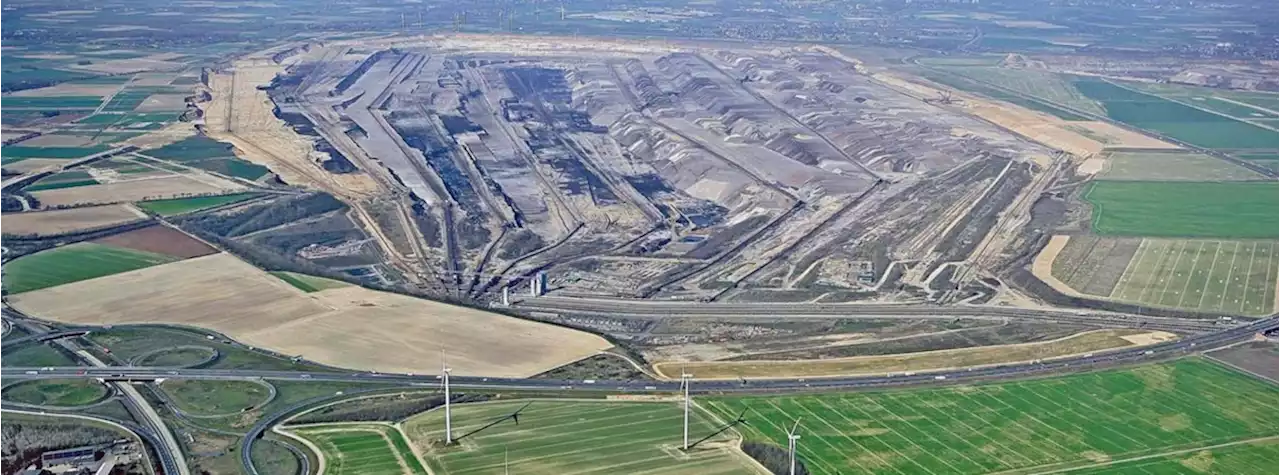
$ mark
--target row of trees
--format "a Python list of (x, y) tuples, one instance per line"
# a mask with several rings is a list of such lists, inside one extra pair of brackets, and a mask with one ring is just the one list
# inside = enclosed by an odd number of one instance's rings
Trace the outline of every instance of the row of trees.
[(0, 428), (3, 442), (2, 450), (3, 459), (2, 468), (3, 473), (15, 473), (37, 461), (44, 452), (83, 446), (109, 443), (125, 437), (122, 433), (95, 426), (72, 423), (40, 422), (20, 422), (6, 421)]
[(179, 219), (177, 222), (185, 228), (190, 227), (195, 228), (224, 237), (234, 237), (298, 221), (304, 218), (346, 208), (345, 204), (330, 195), (322, 193), (314, 193), (297, 197), (287, 198), (253, 206), (238, 213), (204, 213)]
[[(790, 455), (786, 449), (772, 444), (750, 441), (742, 443), (742, 450), (775, 475), (788, 475), (790, 471)], [(795, 473), (799, 475), (809, 475), (808, 471), (801, 460), (797, 457)]]
[[(409, 394), (401, 393), (357, 400), (326, 407), (300, 416), (291, 422), (300, 423), (361, 422), (366, 421), (399, 421), (442, 405), (444, 401), (444, 394)], [(452, 403), (480, 402), (488, 400), (492, 396), (485, 394), (452, 394)]]

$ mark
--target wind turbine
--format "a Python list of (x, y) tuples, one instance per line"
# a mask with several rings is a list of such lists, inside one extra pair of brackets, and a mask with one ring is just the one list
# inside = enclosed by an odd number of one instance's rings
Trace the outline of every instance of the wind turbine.
[(442, 374), (444, 393), (445, 426), (445, 442), (447, 446), (453, 443), (451, 425), (451, 409), (450, 404), (451, 396), (449, 382), (451, 370), (445, 362), (443, 349), (442, 352)]
[(683, 435), (683, 450), (689, 450), (689, 428), (690, 398), (689, 394), (692, 374), (686, 373), (682, 367), (681, 381), (684, 394)]
[(800, 437), (797, 433), (798, 426), (800, 422), (800, 418), (797, 418), (792, 428), (787, 432), (790, 467), (789, 475), (795, 475), (796, 471), (796, 454), (798, 442)]

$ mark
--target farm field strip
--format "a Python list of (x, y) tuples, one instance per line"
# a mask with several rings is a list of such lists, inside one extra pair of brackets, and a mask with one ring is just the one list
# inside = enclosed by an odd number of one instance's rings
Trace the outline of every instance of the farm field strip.
[(1052, 340), (1002, 345), (978, 346), (897, 354), (861, 356), (815, 360), (760, 360), (673, 362), (659, 362), (652, 365), (658, 374), (669, 378), (678, 370), (687, 370), (701, 379), (721, 379), (787, 377), (826, 377), (857, 374), (882, 374), (892, 372), (923, 371), (1049, 359), (1132, 346), (1143, 337), (1159, 341), (1174, 338), (1172, 334), (1139, 330), (1121, 330), (1109, 329), (1083, 332)]
[(321, 448), (327, 467), (326, 473), (336, 475), (353, 474), (370, 475), (383, 474), (426, 475), (427, 471), (413, 453), (408, 448), (399, 432), (390, 426), (378, 424), (338, 424), (300, 427), (287, 429), (295, 434), (311, 441)]
[(1090, 99), (1102, 104), (1110, 119), (1180, 140), (1201, 147), (1211, 149), (1248, 148), (1276, 149), (1277, 134), (1275, 129), (1263, 127), (1246, 121), (1139, 90), (1128, 84), (1119, 84), (1096, 78), (1077, 78), (1073, 83), (1076, 89)]
[[(563, 474), (610, 473), (658, 473), (699, 474), (752, 472), (746, 461), (723, 447), (729, 435), (718, 435), (690, 454), (680, 453), (682, 407), (677, 403), (535, 400), (462, 404), (454, 406), (454, 435), (458, 437), (508, 415), (528, 403), (522, 412), (519, 425), (506, 421), (462, 439), (460, 448), (432, 448), (428, 456), (434, 472), (455, 474), (502, 473), (508, 464), (513, 473), (554, 473)], [(426, 450), (431, 442), (443, 439), (443, 416), (436, 410), (411, 418), (406, 424), (406, 430), (413, 442)], [(695, 441), (713, 432), (718, 424), (696, 410), (691, 416), (690, 440)]]
[(1084, 199), (1093, 205), (1091, 226), (1096, 233), (1106, 235), (1157, 237), (1216, 238), (1276, 238), (1280, 222), (1276, 210), (1279, 205), (1276, 182), (1225, 183), (1221, 182), (1161, 182), (1094, 180), (1084, 194)]
[(776, 442), (785, 441), (784, 427), (797, 418), (802, 419), (800, 455), (811, 473), (986, 473), (995, 471), (1038, 472), (1082, 466), (1096, 461), (1163, 453), (1273, 435), (1277, 431), (1276, 387), (1199, 358), (1137, 368), (1071, 375), (1058, 378), (933, 389), (921, 389), (852, 394), (773, 397), (711, 398), (700, 403), (726, 418), (747, 407), (747, 439)]
[(1175, 451), (1171, 453), (1140, 457), (1104, 463), (1086, 467), (1052, 473), (1104, 475), (1117, 474), (1138, 474), (1193, 473), (1222, 473), (1226, 474), (1267, 473), (1280, 462), (1276, 449), (1277, 437), (1270, 437), (1259, 440), (1235, 442), (1204, 448)]
[(135, 204), (140, 208), (165, 216), (171, 216), (205, 209), (243, 201), (259, 195), (255, 193), (236, 193), (232, 194), (200, 197), (142, 201)]
[(1261, 241), (1233, 241), (1145, 239), (1125, 273), (1109, 298), (1155, 306), (1250, 315), (1263, 315), (1275, 311), (1277, 271), (1276, 257), (1277, 243)]
[(179, 260), (174, 257), (155, 253), (139, 251), (92, 243), (83, 242), (65, 246), (19, 258), (7, 264), (5, 268), (5, 286), (11, 294), (19, 293), (117, 274)]
[(1109, 152), (1106, 168), (1099, 174), (1099, 178), (1110, 180), (1161, 181), (1222, 181), (1267, 180), (1264, 176), (1241, 166), (1208, 155), (1180, 152)]

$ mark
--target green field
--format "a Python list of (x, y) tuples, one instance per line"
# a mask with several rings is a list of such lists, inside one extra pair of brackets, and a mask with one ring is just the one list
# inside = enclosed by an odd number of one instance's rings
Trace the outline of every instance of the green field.
[(73, 406), (82, 406), (94, 403), (108, 396), (108, 388), (95, 380), (42, 380), (15, 384), (6, 388), (3, 394), (5, 400), (35, 405), (58, 406), (68, 407)]
[(101, 145), (90, 147), (40, 147), (18, 146), (8, 146), (0, 147), (0, 156), (6, 159), (17, 158), (52, 158), (71, 159), (84, 157), (108, 150), (109, 146)]
[(982, 82), (993, 85), (1082, 111), (1097, 114), (1104, 114), (1105, 110), (1100, 105), (1077, 90), (1072, 83), (1071, 77), (1045, 71), (991, 67), (952, 67), (945, 70)]
[(311, 441), (320, 447), (326, 462), (326, 474), (336, 475), (357, 474), (361, 475), (402, 474), (426, 475), (427, 471), (411, 450), (401, 434), (388, 424), (365, 424), (315, 425), (291, 429), (294, 433)]
[(1211, 449), (1195, 450), (1151, 458), (1071, 470), (1063, 473), (1080, 475), (1179, 474), (1201, 474), (1205, 473), (1226, 474), (1263, 474), (1275, 469), (1280, 460), (1277, 454), (1275, 437), (1252, 442), (1243, 442)]
[(27, 108), (47, 110), (68, 109), (96, 109), (101, 103), (103, 98), (96, 96), (51, 96), (47, 97), (37, 96), (4, 96), (0, 101), (0, 106), (7, 108)]
[(4, 287), (12, 294), (35, 290), (124, 272), (179, 260), (171, 256), (139, 251), (86, 242), (61, 247), (18, 258), (5, 265)]
[(1098, 180), (1093, 182), (1083, 196), (1093, 205), (1093, 229), (1097, 234), (1164, 237), (1276, 238), (1280, 221), (1276, 211), (1280, 206), (1276, 183), (1147, 182)]
[(1157, 181), (1220, 181), (1267, 180), (1262, 175), (1236, 164), (1207, 155), (1182, 152), (1110, 152), (1106, 169), (1097, 176), (1109, 180)]
[(40, 343), (32, 342), (23, 344), (17, 349), (6, 348), (0, 362), (3, 366), (12, 367), (74, 366), (76, 366), (76, 362), (65, 354), (47, 345)]
[(1111, 298), (1157, 306), (1248, 315), (1263, 315), (1275, 312), (1277, 276), (1277, 244), (1273, 241), (1227, 241), (1144, 239), (1110, 296)]
[[(504, 469), (504, 452), (511, 473), (610, 474), (630, 473), (703, 474), (749, 473), (748, 460), (722, 448), (730, 436), (721, 435), (686, 454), (680, 452), (682, 410), (678, 403), (615, 402), (534, 400), (521, 414), (519, 426), (506, 421), (462, 439), (459, 447), (434, 449), (427, 459), (434, 473), (465, 474), (501, 474)], [(460, 404), (452, 407), (455, 438), (509, 414), (530, 401)], [(443, 438), (443, 414), (437, 410), (415, 416), (406, 422), (405, 430), (413, 443), (424, 448)], [(691, 442), (712, 434), (718, 425), (699, 411), (694, 411), (690, 430)]]
[(952, 88), (981, 95), (990, 98), (1010, 103), (1024, 108), (1049, 114), (1068, 121), (1086, 121), (1091, 119), (1054, 106), (1046, 102), (1032, 100), (971, 78), (959, 75), (950, 71), (957, 68), (937, 69), (920, 69), (915, 73), (929, 80)]
[(261, 383), (246, 381), (226, 381), (180, 380), (178, 381), (166, 381), (160, 386), (170, 397), (178, 407), (189, 414), (198, 415), (220, 415), (236, 413), (263, 404), (272, 394), (271, 389)]
[(128, 112), (133, 110), (152, 94), (150, 91), (126, 89), (114, 95), (111, 100), (103, 108), (103, 112)]
[(99, 183), (88, 173), (81, 170), (72, 170), (54, 174), (38, 180), (30, 185), (23, 187), (23, 191), (35, 191), (68, 188), (83, 186), (94, 185)]
[(1174, 84), (1128, 83), (1130, 87), (1189, 105), (1238, 118), (1276, 118), (1277, 97), (1275, 93), (1241, 91)]
[(146, 155), (150, 157), (177, 162), (190, 166), (230, 176), (252, 180), (256, 180), (268, 174), (270, 170), (265, 167), (237, 158), (234, 153), (231, 145), (213, 140), (203, 136), (196, 136), (156, 149), (147, 151)]
[(1280, 135), (1275, 131), (1164, 99), (1160, 97), (1135, 91), (1095, 78), (1080, 78), (1072, 83), (1085, 96), (1102, 104), (1110, 119), (1171, 137), (1198, 146), (1211, 149), (1275, 149)]
[(328, 289), (346, 287), (351, 285), (343, 282), (325, 278), (290, 272), (270, 272), (270, 273), (293, 286), (305, 292), (309, 293)]
[(246, 200), (258, 195), (254, 193), (240, 193), (224, 195), (201, 197), (169, 199), (138, 202), (137, 207), (164, 216), (169, 216), (186, 213)]
[(799, 454), (811, 474), (885, 473), (908, 474), (981, 473), (1044, 473), (1107, 461), (1118, 465), (1134, 458), (1276, 435), (1279, 429), (1276, 386), (1198, 358), (1126, 369), (1077, 374), (1053, 378), (943, 388), (819, 395), (704, 398), (700, 404), (725, 418), (747, 409), (746, 437), (785, 445), (784, 426), (798, 418), (802, 419)]

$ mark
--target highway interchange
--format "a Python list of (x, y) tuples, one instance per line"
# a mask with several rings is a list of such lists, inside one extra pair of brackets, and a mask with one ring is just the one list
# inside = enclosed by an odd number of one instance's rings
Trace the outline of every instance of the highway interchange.
[[(795, 304), (735, 304), (679, 302), (622, 302), (602, 300), (544, 298), (522, 303), (521, 307), (528, 310), (643, 317), (720, 318), (730, 317), (873, 318), (971, 317), (1065, 321), (1101, 326), (1123, 326), (1174, 330), (1191, 333), (1187, 338), (1148, 346), (1038, 362), (988, 366), (955, 370), (846, 377), (797, 379), (699, 380), (692, 387), (692, 393), (703, 394), (759, 392), (774, 393), (826, 390), (852, 390), (892, 386), (948, 384), (1078, 370), (1170, 358), (1246, 340), (1258, 333), (1277, 330), (1277, 316), (1231, 326), (1212, 321), (1073, 311), (958, 306), (938, 307), (887, 305)], [(10, 382), (41, 379), (97, 379), (123, 388), (131, 382), (150, 383), (167, 379), (213, 380), (322, 381), (362, 383), (393, 383), (401, 387), (351, 392), (304, 401), (262, 418), (244, 437), (240, 446), (242, 464), (248, 473), (258, 475), (250, 456), (253, 443), (280, 421), (307, 408), (368, 392), (438, 386), (438, 375), (421, 375), (324, 371), (313, 372), (112, 366), (82, 367), (7, 367), (0, 369), (0, 378)], [(601, 381), (496, 378), (453, 376), (450, 382), (456, 387), (477, 390), (579, 392), (583, 391), (629, 393), (670, 392), (679, 390), (679, 382), (643, 380)], [(166, 428), (148, 418), (144, 425), (117, 420), (156, 447), (164, 474), (186, 475), (186, 468)], [(33, 341), (61, 344), (92, 329), (80, 328), (49, 328), (45, 332), (7, 341), (4, 346)], [(36, 322), (6, 309), (11, 324)], [(137, 406), (136, 398), (127, 398), (130, 409), (146, 414), (155, 412)], [(27, 410), (5, 403), (4, 410)]]

